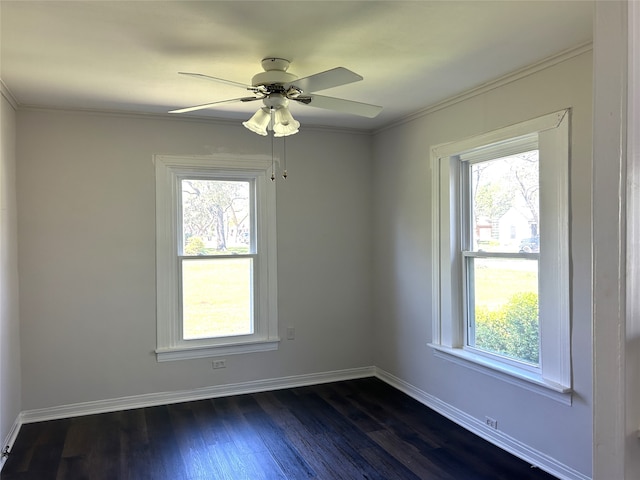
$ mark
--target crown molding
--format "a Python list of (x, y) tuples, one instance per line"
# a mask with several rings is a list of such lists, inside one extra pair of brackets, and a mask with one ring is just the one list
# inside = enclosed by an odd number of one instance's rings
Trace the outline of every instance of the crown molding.
[[(241, 119), (228, 119), (217, 117), (207, 117), (183, 115), (178, 116), (161, 113), (151, 113), (122, 110), (94, 109), (89, 109), (49, 106), (17, 104), (15, 108), (24, 111), (56, 112), (70, 114), (82, 114), (86, 115), (107, 116), (119, 118), (131, 118), (160, 120), (172, 122), (189, 122), (213, 125), (228, 126), (241, 126)], [(340, 128), (320, 125), (308, 125), (303, 125), (305, 131), (322, 131), (326, 132), (369, 136), (373, 134), (373, 131), (369, 130), (341, 127)]]
[(377, 134), (398, 126), (426, 116), (433, 113), (474, 97), (488, 92), (529, 76), (578, 56), (593, 50), (593, 42), (588, 42), (575, 47), (571, 48), (503, 76), (485, 83), (461, 93), (431, 105), (399, 119), (383, 127), (374, 130), (372, 133)]
[(11, 105), (14, 109), (14, 110), (18, 110), (19, 104), (15, 98), (15, 97), (1, 78), (0, 79), (0, 93)]

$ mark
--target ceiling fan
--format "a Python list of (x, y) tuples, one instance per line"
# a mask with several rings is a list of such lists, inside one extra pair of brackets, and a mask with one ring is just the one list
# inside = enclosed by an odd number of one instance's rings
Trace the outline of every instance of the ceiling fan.
[(196, 73), (179, 72), (180, 74), (235, 86), (248, 90), (254, 95), (219, 101), (173, 110), (168, 113), (184, 113), (209, 108), (223, 103), (263, 101), (263, 105), (250, 120), (243, 122), (244, 126), (258, 134), (267, 135), (267, 129), (273, 130), (275, 137), (291, 135), (298, 132), (299, 124), (291, 115), (288, 108), (289, 102), (294, 101), (304, 105), (372, 118), (378, 115), (383, 107), (375, 105), (332, 97), (318, 95), (314, 92), (363, 80), (363, 77), (343, 67), (339, 67), (299, 79), (295, 74), (287, 72), (291, 61), (281, 58), (268, 57), (262, 60), (263, 72), (254, 75), (250, 85)]

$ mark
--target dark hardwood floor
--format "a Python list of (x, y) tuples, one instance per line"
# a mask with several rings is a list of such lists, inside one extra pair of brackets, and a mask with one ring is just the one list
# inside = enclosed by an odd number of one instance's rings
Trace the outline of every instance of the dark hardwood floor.
[(23, 425), (1, 474), (2, 480), (119, 480), (201, 480), (351, 479), (385, 480), (438, 479), (484, 479), (533, 480), (554, 478), (484, 441), (397, 390), (374, 378), (365, 379), (117, 412)]

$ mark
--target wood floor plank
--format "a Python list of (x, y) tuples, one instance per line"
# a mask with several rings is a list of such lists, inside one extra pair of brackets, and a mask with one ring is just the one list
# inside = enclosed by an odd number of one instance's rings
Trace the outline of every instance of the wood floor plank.
[(394, 419), (388, 411), (384, 416), (384, 425), (372, 417), (354, 401), (353, 391), (347, 391), (342, 384), (330, 384), (319, 390), (322, 396), (348, 419), (369, 435), (369, 437), (386, 451), (390, 453), (407, 468), (420, 478), (428, 478), (452, 480), (454, 478), (429, 460), (429, 454), (438, 444), (426, 442), (411, 430), (411, 426)]
[(219, 421), (219, 417), (213, 406), (212, 399), (191, 402), (192, 408), (197, 425), (206, 444), (210, 446), (221, 444), (231, 443), (231, 439), (225, 426)]
[(185, 468), (173, 430), (167, 406), (158, 406), (145, 409), (146, 422), (149, 439), (149, 454), (151, 461), (149, 466), (151, 478), (183, 480), (189, 480), (185, 473)]
[[(423, 455), (421, 451), (409, 442), (404, 440), (388, 430), (381, 430), (369, 433), (370, 437), (379, 445), (384, 449), (390, 452), (420, 479), (428, 478), (435, 480), (455, 480), (455, 477), (432, 461), (430, 455)], [(433, 448), (428, 452), (433, 455)]]
[(201, 480), (212, 478), (222, 478), (230, 480), (285, 480), (287, 478), (272, 459), (264, 456), (264, 452), (260, 452), (255, 454), (249, 452), (239, 453), (233, 443), (221, 444), (215, 447), (210, 447), (222, 473), (220, 477), (206, 477)]
[(245, 414), (256, 408), (253, 402), (247, 404), (248, 396), (237, 396), (235, 397), (217, 399), (213, 402), (215, 410), (219, 415), (219, 420), (225, 427), (233, 448), (229, 448), (228, 444), (223, 444), (224, 457), (220, 458), (230, 470), (240, 472), (236, 475), (243, 475), (243, 465), (254, 470), (252, 478), (261, 478), (261, 470), (271, 472), (272, 478), (286, 478), (282, 472), (278, 464), (256, 427), (249, 422)]
[(56, 480), (74, 479), (79, 480), (92, 480), (92, 477), (88, 470), (88, 465), (83, 456), (67, 456), (62, 456), (57, 472)]
[[(6, 462), (10, 464), (12, 473), (26, 472), (27, 471), (36, 446), (36, 442), (42, 428), (41, 423), (23, 424), (19, 432), (19, 436), (20, 442), (16, 441), (11, 449), (11, 453)], [(5, 473), (7, 471), (6, 464), (4, 470)]]
[(361, 477), (361, 472), (351, 464), (346, 462), (337, 450), (322, 440), (321, 436), (312, 434), (291, 411), (288, 407), (277, 399), (273, 393), (258, 395), (258, 401), (265, 410), (284, 431), (287, 439), (300, 451), (316, 473), (316, 479), (355, 479)]
[(183, 403), (179, 404), (168, 406), (170, 419), (178, 449), (182, 458), (186, 473), (188, 478), (199, 478), (212, 473), (220, 475), (215, 463), (209, 455), (208, 447), (204, 441), (189, 403)]
[[(27, 474), (32, 474), (34, 479), (45, 480), (55, 480), (57, 475), (57, 471), (60, 464), (63, 447), (67, 431), (70, 423), (69, 420), (54, 420), (31, 426), (31, 432), (27, 434), (27, 438), (33, 443), (29, 445), (18, 446), (18, 451), (22, 450), (25, 454), (22, 460), (28, 459), (28, 463), (22, 465), (23, 469), (21, 472), (25, 474), (23, 477), (28, 478)], [(6, 463), (3, 469), (3, 480), (4, 478), (4, 471), (7, 467)]]
[(94, 438), (89, 442), (91, 446), (91, 450), (86, 456), (89, 469), (92, 480), (108, 480), (121, 477), (120, 466), (120, 441), (121, 437), (120, 432), (122, 428), (119, 413), (120, 412), (97, 414), (98, 421), (94, 431), (100, 432), (99, 436), (94, 434)]
[(308, 479), (331, 480), (549, 480), (554, 478), (483, 440), (378, 379), (364, 379), (191, 402), (23, 425), (1, 474), (2, 480), (296, 480)]
[[(343, 395), (348, 395), (354, 403), (383, 425), (385, 429), (393, 431), (402, 438), (426, 453), (433, 448), (439, 448), (448, 437), (448, 433), (453, 424), (432, 410), (425, 407), (406, 395), (399, 395), (395, 389), (381, 382), (372, 382), (368, 379), (364, 379), (353, 384), (340, 384), (335, 387), (342, 389)], [(362, 395), (360, 391), (367, 391), (368, 395)]]
[[(396, 478), (404, 480), (418, 479), (399, 462), (380, 448), (363, 432), (356, 427), (311, 389), (299, 389), (296, 393), (298, 397), (298, 405), (293, 412), (303, 424), (319, 422), (323, 427), (321, 432), (324, 437), (322, 441), (333, 446), (341, 455), (344, 460), (352, 465), (363, 474), (363, 478), (390, 480)], [(366, 460), (359, 451), (363, 450), (377, 450), (377, 456), (373, 464)], [(393, 465), (392, 469), (387, 468), (387, 465)]]
[(120, 473), (119, 478), (126, 480), (147, 480), (147, 476), (149, 459), (149, 442), (144, 409), (135, 409), (121, 412), (116, 412), (116, 417), (119, 423), (119, 467)]
[(261, 408), (253, 411), (245, 411), (244, 415), (248, 423), (256, 430), (276, 463), (287, 478), (305, 479), (314, 478), (315, 474), (312, 468), (304, 459), (300, 453), (287, 439), (283, 432), (270, 418)]

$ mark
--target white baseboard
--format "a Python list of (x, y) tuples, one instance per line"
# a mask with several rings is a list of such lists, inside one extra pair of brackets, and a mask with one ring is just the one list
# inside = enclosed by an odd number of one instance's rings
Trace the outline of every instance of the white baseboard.
[[(2, 450), (7, 447), (9, 452), (10, 452), (16, 439), (20, 429), (23, 423), (22, 418), (22, 412), (16, 418), (0, 450)], [(7, 457), (3, 456), (0, 456), (0, 472), (6, 461)]]
[(541, 469), (564, 480), (591, 480), (589, 477), (504, 433), (488, 427), (480, 420), (442, 401), (431, 394), (427, 393), (383, 370), (375, 368), (375, 376), (385, 382), (403, 392), (459, 425), (475, 434), (536, 467)]
[(40, 409), (22, 411), (22, 423), (29, 423), (103, 413), (199, 400), (226, 396), (260, 392), (362, 378), (374, 376), (375, 372), (375, 367), (358, 368), (285, 377), (216, 386), (206, 387), (189, 390), (146, 394), (65, 405)]
[[(403, 392), (473, 433), (539, 468), (564, 480), (590, 480), (590, 478), (579, 472), (503, 433), (489, 428), (481, 421), (381, 369), (373, 366), (335, 371), (277, 378), (173, 392), (163, 392), (72, 404), (40, 409), (22, 411), (13, 426), (4, 445), (12, 446), (17, 436), (22, 424), (139, 408), (234, 395), (260, 392), (370, 377), (374, 376)], [(0, 468), (4, 462), (3, 458)]]

